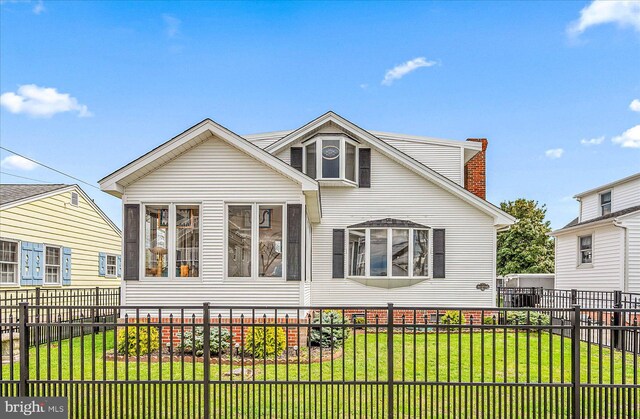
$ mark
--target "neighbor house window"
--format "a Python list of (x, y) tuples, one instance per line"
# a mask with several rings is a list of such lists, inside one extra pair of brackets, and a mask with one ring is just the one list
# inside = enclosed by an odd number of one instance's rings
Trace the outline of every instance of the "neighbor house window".
[(227, 210), (227, 277), (246, 278), (260, 277), (283, 278), (283, 260), (285, 229), (284, 222), (285, 218), (284, 205), (276, 204), (256, 204), (228, 205)]
[(169, 268), (168, 263), (168, 245), (169, 223), (169, 205), (145, 205), (145, 277), (168, 277)]
[(117, 275), (117, 256), (113, 255), (107, 255), (106, 258), (106, 276), (111, 277), (116, 277)]
[(312, 142), (305, 145), (305, 173), (311, 177), (326, 180), (346, 180), (356, 183), (357, 163), (357, 143), (347, 137), (337, 135), (329, 136), (325, 135), (319, 137)]
[(58, 247), (45, 246), (45, 267), (44, 284), (60, 284), (61, 270), (61, 265), (60, 248)]
[(200, 232), (200, 211), (198, 205), (176, 205), (175, 218), (175, 247), (176, 277), (199, 277)]
[(79, 200), (78, 193), (76, 192), (71, 192), (71, 195), (70, 204), (77, 207), (79, 204)]
[(0, 243), (0, 284), (18, 284), (18, 242), (3, 240)]
[(349, 276), (404, 278), (413, 277), (425, 277), (429, 275), (428, 268), (429, 246), (429, 230), (414, 228), (369, 228), (365, 229), (348, 229), (348, 240)]
[(588, 235), (590, 236), (585, 236), (579, 237), (579, 256), (580, 264), (592, 264), (592, 252), (593, 248), (592, 235)]
[(600, 194), (600, 202), (601, 214), (602, 216), (607, 215), (611, 213), (611, 191), (610, 191)]

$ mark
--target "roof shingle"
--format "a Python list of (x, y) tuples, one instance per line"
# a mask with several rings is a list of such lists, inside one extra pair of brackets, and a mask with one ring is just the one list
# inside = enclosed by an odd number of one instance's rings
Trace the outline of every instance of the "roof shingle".
[(67, 187), (72, 185), (62, 184), (0, 184), (0, 205), (4, 205), (13, 202), (43, 194)]

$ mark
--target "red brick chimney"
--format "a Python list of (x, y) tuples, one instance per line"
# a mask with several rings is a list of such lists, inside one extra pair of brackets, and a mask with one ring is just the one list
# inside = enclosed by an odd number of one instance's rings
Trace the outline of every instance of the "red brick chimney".
[(482, 143), (482, 150), (479, 152), (466, 163), (464, 169), (464, 188), (483, 199), (486, 199), (486, 151), (488, 144), (487, 138), (470, 138), (466, 141), (478, 142)]

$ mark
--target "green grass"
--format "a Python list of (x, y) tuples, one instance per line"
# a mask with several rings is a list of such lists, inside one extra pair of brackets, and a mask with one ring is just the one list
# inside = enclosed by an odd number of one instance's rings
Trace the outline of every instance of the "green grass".
[[(554, 335), (532, 331), (519, 333), (407, 334), (393, 334), (394, 380), (423, 383), (428, 382), (571, 383), (571, 340)], [(225, 412), (240, 409), (247, 414), (258, 411), (264, 414), (279, 406), (287, 411), (319, 402), (317, 409), (328, 409), (335, 414), (354, 408), (350, 403), (365, 400), (365, 406), (383, 408), (385, 398), (384, 385), (284, 385), (283, 381), (354, 381), (361, 382), (387, 381), (387, 334), (359, 333), (348, 338), (341, 356), (333, 360), (299, 365), (264, 365), (257, 359), (255, 368), (244, 366), (253, 371), (252, 384), (229, 384), (230, 377), (224, 375), (237, 366), (210, 364), (212, 382), (222, 381), (228, 384), (212, 386), (212, 406)], [(82, 393), (73, 399), (79, 410), (91, 409), (88, 394), (100, 394), (102, 409), (113, 410), (155, 406), (160, 409), (157, 398), (172, 406), (170, 415), (189, 416), (182, 409), (193, 408), (195, 417), (201, 412), (203, 400), (202, 385), (191, 384), (155, 385), (130, 384), (118, 387), (104, 383), (96, 386), (81, 383), (87, 380), (107, 381), (118, 380), (161, 380), (166, 382), (204, 380), (204, 363), (187, 361), (139, 362), (105, 359), (103, 353), (114, 348), (114, 330), (103, 333), (75, 338), (29, 350), (29, 377), (33, 380), (74, 380), (75, 387), (62, 391)], [(478, 412), (495, 408), (491, 403), (502, 403), (510, 397), (530, 401), (537, 397), (504, 393), (509, 389), (501, 388), (495, 393), (479, 397), (492, 389), (485, 389), (475, 395), (466, 387), (441, 386), (407, 386), (397, 397), (403, 407), (416, 403), (436, 416), (448, 413), (450, 397), (457, 401), (458, 408)], [(582, 383), (637, 383), (640, 378), (639, 363), (632, 355), (622, 353), (581, 342), (580, 374)], [(560, 399), (560, 408), (567, 409), (570, 388), (566, 387), (548, 398)], [(531, 403), (528, 411), (538, 413), (550, 411), (548, 407)], [(2, 365), (2, 380), (11, 380), (9, 364)], [(118, 405), (118, 395), (124, 391), (127, 396), (125, 405)], [(19, 363), (14, 363), (13, 380), (19, 379)], [(546, 388), (526, 390), (539, 392), (540, 401)], [(364, 410), (362, 414), (375, 416), (377, 412)], [(324, 401), (318, 402), (318, 398), (324, 391)], [(476, 402), (466, 402), (465, 395)], [(594, 395), (594, 409), (598, 402)], [(278, 403), (278, 397), (287, 399)], [(139, 416), (130, 411), (129, 416)], [(180, 403), (185, 397), (187, 404)]]

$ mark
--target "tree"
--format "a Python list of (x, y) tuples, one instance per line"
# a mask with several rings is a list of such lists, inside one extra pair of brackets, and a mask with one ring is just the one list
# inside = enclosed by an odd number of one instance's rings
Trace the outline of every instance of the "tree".
[(517, 199), (513, 201), (501, 202), (500, 208), (514, 217), (518, 220), (507, 231), (499, 233), (497, 239), (497, 275), (504, 275), (512, 273), (554, 273), (554, 240), (548, 234), (551, 230), (549, 221), (545, 221), (546, 211), (546, 205), (539, 206), (538, 201), (523, 199)]

